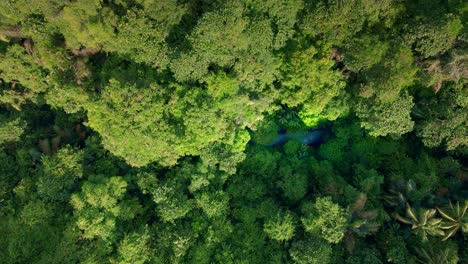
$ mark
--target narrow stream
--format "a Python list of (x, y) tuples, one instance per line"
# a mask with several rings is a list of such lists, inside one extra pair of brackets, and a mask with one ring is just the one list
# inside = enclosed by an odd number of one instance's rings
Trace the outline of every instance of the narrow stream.
[(317, 146), (326, 141), (330, 137), (331, 133), (330, 129), (320, 128), (313, 128), (313, 129), (294, 131), (295, 132), (278, 133), (276, 137), (269, 143), (261, 145), (270, 147), (274, 147), (279, 146), (284, 144), (290, 140), (295, 140), (302, 144), (306, 145)]

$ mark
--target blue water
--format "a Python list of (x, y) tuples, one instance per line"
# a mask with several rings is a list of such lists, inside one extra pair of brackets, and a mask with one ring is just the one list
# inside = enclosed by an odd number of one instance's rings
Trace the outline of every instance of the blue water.
[(329, 135), (331, 133), (327, 130), (323, 129), (310, 129), (308, 130), (298, 131), (287, 133), (279, 133), (270, 144), (265, 145), (270, 147), (279, 146), (284, 144), (290, 140), (295, 140), (302, 144), (309, 145), (313, 145), (322, 143)]

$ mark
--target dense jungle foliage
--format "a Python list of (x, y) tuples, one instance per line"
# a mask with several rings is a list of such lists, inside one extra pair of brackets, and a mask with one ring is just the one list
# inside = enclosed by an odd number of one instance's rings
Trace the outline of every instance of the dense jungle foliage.
[(56, 0), (1, 0), (0, 9), (0, 263), (197, 263), (260, 263), (341, 263), (345, 264), (412, 263), (468, 263), (468, 154), (467, 23), (468, 2), (461, 0)]

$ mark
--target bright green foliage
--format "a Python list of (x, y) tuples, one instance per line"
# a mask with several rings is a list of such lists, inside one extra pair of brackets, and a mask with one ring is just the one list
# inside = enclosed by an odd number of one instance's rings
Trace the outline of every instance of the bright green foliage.
[(375, 96), (376, 99), (383, 103), (390, 103), (398, 99), (402, 91), (415, 83), (418, 68), (413, 65), (414, 59), (411, 50), (404, 46), (397, 45), (388, 49), (386, 55), (382, 57), (381, 63), (376, 64), (364, 73), (365, 79), (365, 83), (361, 84), (359, 94), (361, 97), (368, 98)]
[[(114, 154), (123, 158), (132, 166), (140, 167), (155, 161), (165, 165), (174, 165), (179, 157), (187, 154), (198, 155), (209, 165), (219, 165), (223, 170), (231, 172), (235, 170), (232, 166), (244, 158), (241, 153), (249, 139), (247, 131), (230, 132), (237, 127), (254, 127), (265, 107), (265, 103), (248, 98), (248, 96), (234, 97), (212, 94), (220, 98), (212, 98), (205, 90), (195, 87), (188, 89), (178, 85), (173, 90), (152, 82), (148, 87), (140, 88), (112, 79), (104, 89), (100, 98), (87, 106), (90, 127), (99, 132), (103, 139), (104, 146)], [(227, 86), (233, 89), (238, 89), (238, 85), (227, 77), (214, 79), (212, 85), (220, 85)], [(223, 140), (224, 144), (215, 142)]]
[(418, 126), (418, 133), (425, 145), (429, 147), (436, 147), (445, 144), (445, 148), (450, 151), (455, 150), (466, 151), (468, 144), (468, 129), (466, 124), (468, 116), (467, 110), (468, 104), (468, 93), (461, 83), (460, 85), (453, 85), (443, 88), (436, 96), (435, 100), (430, 103), (428, 99), (422, 100), (417, 109), (417, 114), (422, 115), (424, 119)]
[(272, 218), (267, 221), (264, 226), (264, 230), (270, 238), (275, 240), (282, 241), (286, 241), (290, 240), (294, 236), (295, 228), (295, 221), (290, 213), (286, 212), (287, 213), (279, 213), (276, 215), (272, 216)]
[(361, 70), (367, 70), (381, 61), (385, 55), (389, 47), (389, 43), (379, 40), (377, 36), (373, 35), (365, 34), (354, 40), (354, 42), (348, 43), (345, 47), (344, 61), (347, 67), (351, 70), (355, 72), (359, 72)]
[[(304, 104), (303, 109), (299, 112), (299, 116), (305, 125), (313, 127), (321, 122), (326, 121), (333, 121), (341, 117), (346, 116), (349, 112), (349, 107), (347, 104), (348, 96), (342, 91), (339, 95), (331, 99), (326, 106), (321, 105), (321, 103), (315, 104), (311, 102)], [(322, 102), (319, 100), (323, 100), (327, 101), (326, 96), (317, 95), (318, 102)], [(320, 115), (318, 113), (319, 109), (321, 109)]]
[(274, 143), (275, 139), (277, 136), (279, 128), (278, 124), (277, 124), (271, 120), (266, 120), (260, 124), (255, 132), (253, 136), (253, 140), (259, 144), (264, 145), (269, 145)]
[(62, 148), (53, 156), (43, 156), (42, 161), (43, 167), (43, 171), (37, 182), (37, 193), (46, 200), (63, 202), (67, 202), (70, 196), (72, 189), (76, 188), (77, 182), (83, 175), (83, 153), (80, 151), (74, 150), (70, 148)]
[(47, 88), (47, 84), (45, 80), (45, 75), (41, 68), (36, 63), (33, 57), (27, 54), (25, 49), (19, 45), (13, 45), (8, 48), (6, 53), (1, 55), (0, 69), (1, 73), (1, 79), (13, 85), (15, 82), (30, 90), (35, 93), (44, 92)]
[[(182, 119), (186, 134), (193, 136), (189, 140), (187, 137), (187, 144), (183, 147), (192, 153), (196, 153), (197, 149), (209, 142), (214, 142), (221, 139), (224, 136), (226, 136), (226, 132), (232, 124), (229, 119), (225, 119), (217, 112), (220, 110), (217, 106), (217, 101), (210, 97), (208, 93), (201, 88), (195, 87), (189, 90), (182, 88), (178, 92), (186, 94), (181, 98), (173, 98), (181, 103), (172, 110), (174, 117)], [(226, 104), (223, 112), (229, 116), (232, 112), (228, 105), (236, 102), (225, 102)], [(225, 101), (231, 101), (227, 97)], [(241, 123), (243, 120), (239, 120)]]
[(2, 21), (2, 24), (14, 25), (20, 21), (25, 19), (29, 16), (35, 14), (44, 14), (44, 16), (49, 18), (57, 14), (65, 5), (69, 4), (70, 0), (52, 0), (36, 1), (32, 2), (27, 0), (7, 0), (2, 2), (0, 7), (2, 18), (5, 17), (5, 22)]
[(27, 54), (25, 49), (18, 45), (11, 45), (4, 54), (0, 54), (0, 79), (7, 83), (5, 85), (10, 88), (0, 89), (0, 103), (3, 104), (9, 105), (17, 109), (28, 100), (36, 101), (38, 94), (46, 91), (48, 87), (46, 74), (42, 68), (36, 64), (35, 58)]
[(293, 263), (465, 263), (468, 256), (466, 248), (466, 172), (467, 135), (466, 4), (460, 0), (239, 0), (0, 0), (0, 220), (0, 263), (215, 263), (238, 264)]
[[(334, 120), (346, 112), (346, 107), (335, 107), (338, 105), (332, 100), (339, 100), (334, 98), (341, 94), (346, 85), (340, 72), (333, 70), (334, 63), (331, 59), (317, 55), (318, 50), (312, 46), (303, 50), (295, 51), (284, 65), (282, 69), (284, 73), (284, 79), (281, 84), (286, 88), (282, 95), (282, 103), (286, 104), (291, 107), (293, 107), (304, 104), (303, 109), (300, 113), (301, 118), (307, 126), (313, 126), (317, 124), (320, 119)], [(327, 104), (333, 104), (333, 111), (326, 111)]]
[(203, 211), (210, 217), (216, 217), (225, 215), (228, 208), (228, 197), (223, 191), (218, 191), (214, 193), (206, 192), (202, 193), (196, 200), (197, 205), (202, 208)]
[[(234, 142), (235, 146), (218, 143), (213, 143), (202, 149), (199, 154), (203, 162), (206, 167), (218, 167), (222, 171), (232, 174), (236, 173), (236, 168), (239, 163), (245, 159), (245, 155), (242, 151), (247, 143), (246, 139), (248, 139), (248, 133), (242, 133), (241, 138), (236, 138), (241, 141)], [(242, 146), (242, 149), (235, 149), (236, 145), (238, 146)]]
[(135, 216), (137, 207), (133, 202), (124, 199), (127, 186), (127, 182), (121, 177), (94, 176), (82, 185), (81, 192), (73, 194), (71, 198), (71, 203), (74, 209), (74, 214), (76, 218), (76, 225), (83, 231), (82, 238), (89, 239), (99, 238), (105, 240), (113, 240), (115, 237), (115, 230), (119, 220), (131, 220)]
[(199, 79), (205, 76), (208, 72), (209, 64), (214, 63), (221, 67), (227, 67), (232, 66), (238, 52), (246, 50), (248, 46), (248, 41), (247, 37), (244, 33), (248, 23), (243, 17), (243, 11), (244, 7), (240, 4), (234, 2), (219, 10), (207, 13), (200, 19), (194, 31), (189, 38), (193, 51), (189, 53), (182, 53), (172, 66), (176, 78), (181, 81)]
[(174, 128), (164, 121), (165, 111), (163, 105), (168, 93), (157, 84), (153, 84), (148, 87), (140, 89), (132, 85), (124, 84), (112, 79), (104, 89), (100, 98), (96, 101), (91, 103), (87, 106), (89, 123), (90, 127), (100, 133), (104, 146), (114, 154), (121, 157), (125, 158), (128, 163), (134, 166), (143, 166), (153, 161), (157, 160), (166, 165), (173, 165), (177, 161), (178, 155), (177, 149), (170, 147), (177, 139)]
[(175, 25), (180, 22), (181, 18), (187, 11), (187, 6), (176, 0), (163, 0), (159, 1), (149, 0), (136, 0), (136, 2), (142, 6), (144, 11), (147, 16), (159, 22), (164, 23), (164, 26), (171, 26)]
[(308, 7), (310, 11), (301, 26), (302, 26), (305, 33), (315, 36), (323, 35), (329, 42), (340, 44), (361, 30), (367, 17), (363, 15), (363, 9), (359, 0), (354, 0), (345, 2), (334, 0), (327, 3), (316, 1)]
[(89, 96), (87, 92), (83, 89), (84, 88), (74, 84), (64, 85), (57, 84), (52, 87), (50, 87), (45, 97), (48, 104), (52, 107), (58, 109), (62, 109), (68, 113), (76, 113), (83, 109), (85, 104), (89, 101)]
[(98, 49), (102, 48), (108, 43), (112, 42), (114, 37), (113, 26), (115, 26), (116, 22), (115, 16), (110, 8), (102, 6), (102, 0), (79, 0), (72, 2), (63, 8), (56, 18), (54, 18), (52, 22), (56, 25), (65, 38), (67, 47), (74, 49), (78, 49), (82, 47)]
[(366, 102), (359, 103), (356, 110), (358, 116), (361, 120), (361, 126), (368, 130), (370, 135), (375, 136), (390, 136), (397, 137), (411, 131), (414, 125), (414, 121), (412, 121), (410, 116), (411, 110), (414, 105), (412, 96), (405, 95), (390, 103), (380, 103), (370, 104)]
[(338, 71), (331, 70), (335, 63), (333, 61), (327, 58), (319, 58), (314, 59), (314, 57), (318, 52), (316, 48), (312, 46), (304, 50), (294, 52), (288, 59), (288, 63), (284, 65), (285, 79), (281, 82), (287, 89), (282, 102), (291, 107), (294, 107), (312, 99), (311, 97), (323, 90), (328, 93), (332, 93), (332, 97), (338, 95), (339, 90), (344, 88), (344, 84), (341, 75)]
[(339, 0), (334, 0), (330, 1), (313, 1), (305, 7), (309, 9), (300, 26), (304, 32), (314, 37), (320, 37), (331, 44), (339, 46), (346, 45), (346, 42), (363, 29), (366, 25), (370, 25), (380, 24), (385, 27), (391, 26), (402, 10), (400, 1), (390, 0), (381, 1), (375, 0), (352, 0), (344, 2)]
[(266, 1), (254, 0), (243, 0), (255, 11), (261, 13), (266, 13), (276, 29), (273, 47), (276, 49), (285, 46), (287, 41), (293, 36), (294, 32), (294, 26), (296, 22), (298, 13), (303, 7), (303, 0), (295, 0), (291, 1), (283, 0), (270, 0)]
[[(279, 77), (280, 73), (279, 68), (281, 64), (280, 58), (274, 54), (272, 50), (274, 43), (274, 29), (272, 25), (272, 22), (265, 18), (266, 19), (257, 19), (250, 21), (249, 27), (244, 31), (249, 44), (248, 48), (239, 53), (238, 57), (234, 66), (238, 78), (241, 83), (250, 89), (257, 91), (259, 91), (272, 84)], [(262, 93), (262, 98), (267, 99), (273, 95), (273, 94)]]
[(167, 32), (165, 27), (147, 18), (143, 14), (129, 11), (124, 20), (120, 22), (117, 29), (118, 33), (114, 39), (113, 38), (111, 49), (107, 48), (110, 51), (114, 51), (122, 55), (129, 57), (138, 63), (145, 63), (151, 66), (159, 68), (165, 68), (168, 64), (168, 48), (165, 42), (165, 38), (167, 37)]
[(441, 54), (447, 51), (455, 42), (458, 35), (463, 28), (463, 24), (459, 17), (453, 16), (452, 14), (448, 14), (443, 17), (435, 19), (431, 18), (430, 21), (424, 21), (425, 23), (418, 22), (410, 27), (406, 35), (405, 36), (406, 42), (414, 47), (414, 50), (421, 54), (424, 58)]
[(147, 263), (150, 257), (150, 253), (149, 242), (150, 237), (148, 233), (133, 233), (126, 235), (119, 245), (118, 250), (118, 257), (116, 263), (123, 263), (121, 264), (127, 263), (142, 264)]
[(337, 204), (333, 203), (330, 197), (324, 197), (322, 198), (317, 198), (314, 204), (305, 204), (302, 209), (305, 216), (301, 218), (303, 224), (306, 231), (323, 238), (331, 243), (338, 243), (343, 239), (345, 228), (347, 222), (344, 209)]
[(0, 144), (11, 142), (19, 141), (21, 136), (24, 132), (25, 126), (26, 126), (25, 122), (20, 119), (21, 118), (12, 119), (12, 120), (7, 118), (2, 115), (0, 115)]
[[(216, 10), (205, 13), (199, 20), (193, 32), (188, 36), (187, 40), (191, 47), (189, 51), (183, 50), (177, 52), (171, 68), (175, 76), (179, 81), (196, 80), (204, 80), (208, 74), (209, 68), (223, 69), (233, 68), (239, 80), (248, 87), (256, 90), (274, 82), (275, 78), (279, 73), (277, 69), (280, 61), (272, 54), (272, 47), (285, 45), (285, 41), (290, 37), (291, 25), (287, 17), (276, 15), (273, 8), (264, 9), (263, 5), (259, 8), (258, 3), (251, 3), (254, 12), (270, 12), (270, 20), (260, 15), (255, 19), (250, 20), (246, 15), (247, 7), (240, 2), (235, 2), (217, 6)], [(300, 7), (292, 6), (290, 1), (279, 1), (282, 3), (268, 3), (276, 8), (284, 7), (284, 9), (290, 11), (293, 18)], [(274, 27), (277, 22), (281, 29)], [(277, 33), (275, 40), (274, 32), (275, 28)]]
[(289, 250), (291, 258), (293, 259), (294, 263), (301, 264), (325, 264), (332, 263), (332, 259), (331, 257), (332, 253), (332, 249), (331, 245), (322, 239), (316, 238), (308, 238), (307, 240), (301, 241), (297, 241), (293, 243), (290, 250)]
[(177, 191), (181, 188), (181, 182), (177, 182), (175, 178), (151, 190), (151, 193), (153, 197), (153, 201), (157, 204), (157, 212), (159, 217), (165, 222), (174, 222), (174, 220), (184, 217), (193, 207), (193, 201), (189, 200), (187, 196), (182, 192)]

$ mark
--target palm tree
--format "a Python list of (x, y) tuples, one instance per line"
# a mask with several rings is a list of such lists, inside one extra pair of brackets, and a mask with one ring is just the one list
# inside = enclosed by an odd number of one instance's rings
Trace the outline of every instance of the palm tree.
[(420, 210), (416, 213), (412, 207), (408, 203), (406, 212), (407, 218), (403, 217), (398, 214), (394, 215), (396, 219), (406, 224), (412, 225), (412, 228), (415, 233), (422, 238), (423, 242), (428, 240), (428, 235), (437, 236), (444, 236), (445, 232), (442, 230), (441, 225), (442, 219), (438, 218), (433, 218), (436, 212), (436, 209)]
[(443, 221), (441, 227), (443, 229), (447, 232), (442, 240), (444, 241), (452, 236), (461, 228), (464, 233), (468, 232), (468, 214), (466, 214), (468, 207), (468, 200), (464, 200), (464, 205), (462, 205), (457, 201), (455, 208), (451, 202), (449, 202), (449, 206), (443, 209), (436, 207), (438, 211), (443, 218)]
[(378, 210), (364, 210), (367, 200), (367, 194), (361, 193), (356, 201), (352, 205), (348, 207), (347, 211), (348, 225), (348, 230), (349, 230), (355, 233), (359, 236), (365, 236), (365, 235), (377, 232), (381, 224), (377, 222), (376, 219), (378, 215)]
[(364, 210), (367, 200), (367, 196), (365, 193), (361, 193), (355, 202), (347, 207), (347, 217), (348, 221), (347, 230), (344, 239), (346, 248), (351, 254), (354, 249), (355, 244), (356, 240), (356, 235), (362, 237), (377, 232), (380, 227), (380, 223), (376, 219), (378, 215), (378, 210)]
[(394, 182), (390, 188), (389, 187), (388, 193), (383, 196), (384, 201), (387, 205), (391, 207), (395, 207), (399, 209), (404, 208), (406, 203), (407, 203), (409, 194), (414, 191), (416, 190), (416, 183), (412, 180), (405, 181), (401, 180), (401, 181)]
[(416, 259), (418, 263), (429, 264), (445, 264), (449, 263), (448, 256), (449, 258), (449, 250), (444, 250), (439, 252), (435, 252), (432, 248), (428, 250), (428, 251), (422, 248), (421, 249), (415, 248), (415, 250), (418, 256)]

